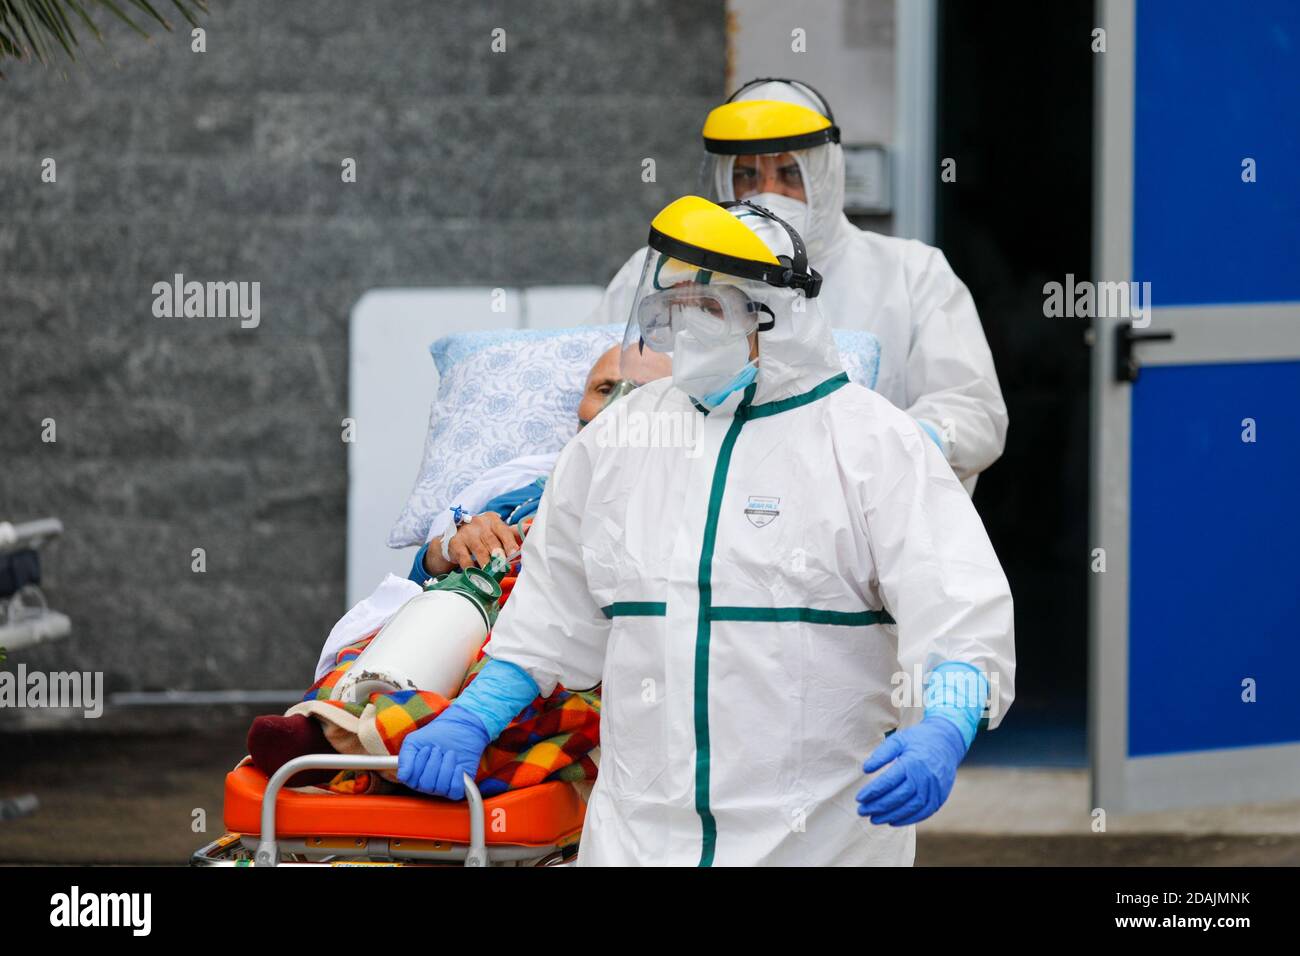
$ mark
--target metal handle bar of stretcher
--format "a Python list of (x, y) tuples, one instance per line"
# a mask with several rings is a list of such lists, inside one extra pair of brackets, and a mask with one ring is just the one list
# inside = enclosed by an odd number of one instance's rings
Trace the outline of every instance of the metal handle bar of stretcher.
[[(286, 781), (300, 771), (313, 769), (397, 771), (399, 758), (395, 756), (382, 757), (365, 755), (309, 754), (292, 759), (279, 768), (268, 782), (262, 800), (260, 838), (254, 861), (254, 866), (276, 866), (279, 862), (280, 856), (276, 838), (276, 800)], [(465, 773), (464, 782), (470, 820), (470, 841), (465, 860), (466, 867), (484, 867), (488, 861), (485, 839), (485, 816), (483, 798), (472, 777)]]

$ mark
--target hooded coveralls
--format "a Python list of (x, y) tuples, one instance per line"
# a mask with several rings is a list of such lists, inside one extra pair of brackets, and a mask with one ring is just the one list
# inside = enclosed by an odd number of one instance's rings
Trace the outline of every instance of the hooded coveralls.
[(920, 706), (903, 710), (893, 698), (899, 672), (913, 678), (941, 661), (969, 661), (990, 680), (991, 727), (1011, 704), (1014, 663), (1012, 601), (1007, 582), (973, 505), (941, 453), (914, 420), (877, 394), (847, 382), (816, 299), (800, 315), (778, 315), (774, 330), (760, 333), (759, 379), (706, 413), (668, 380), (653, 381), (624, 399), (626, 417), (703, 416), (675, 433), (699, 437), (691, 450), (652, 441), (615, 443), (598, 419), (563, 450), (523, 550), (523, 573), (485, 651), (525, 670), (545, 695), (559, 682), (575, 690), (603, 684), (601, 769), (589, 803), (578, 860), (585, 865), (911, 864), (915, 828), (872, 825), (857, 815), (854, 794), (863, 785), (862, 761), (890, 730), (921, 718)]
[[(832, 143), (794, 152), (802, 168), (809, 201), (809, 225), (803, 233), (810, 259), (825, 278), (819, 301), (833, 328), (869, 330), (880, 340), (880, 374), (874, 389), (931, 429), (956, 474), (972, 492), (975, 477), (999, 458), (1005, 446), (1008, 417), (988, 344), (972, 296), (939, 250), (916, 240), (888, 236), (855, 227), (844, 215), (845, 170), (841, 145)], [(628, 318), (645, 254), (644, 248), (633, 255), (611, 281), (590, 322), (622, 324)], [(746, 90), (736, 98), (780, 100), (820, 109), (816, 102), (788, 83), (768, 82)], [(715, 157), (712, 187), (717, 199), (732, 199), (731, 157)]]

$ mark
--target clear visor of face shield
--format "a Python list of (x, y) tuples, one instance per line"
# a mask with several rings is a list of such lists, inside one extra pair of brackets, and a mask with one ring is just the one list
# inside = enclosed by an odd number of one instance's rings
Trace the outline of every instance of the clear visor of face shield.
[(624, 336), (620, 376), (641, 383), (672, 374), (671, 356), (677, 336), (685, 332), (701, 347), (722, 347), (747, 338), (762, 327), (771, 314), (769, 307), (752, 297), (745, 287), (750, 281), (707, 271), (650, 249)]
[(806, 203), (810, 202), (811, 181), (805, 159), (801, 151), (771, 154), (737, 155), (706, 154), (701, 170), (700, 195), (710, 195), (721, 201), (750, 199), (756, 196), (778, 194)]

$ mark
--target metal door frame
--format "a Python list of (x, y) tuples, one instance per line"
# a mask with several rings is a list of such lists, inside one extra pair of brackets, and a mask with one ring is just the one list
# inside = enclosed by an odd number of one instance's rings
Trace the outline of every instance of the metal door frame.
[[(1115, 335), (1124, 318), (1096, 318), (1094, 332), (1091, 405), (1090, 548), (1105, 548), (1106, 571), (1090, 574), (1089, 615), (1089, 740), (1092, 806), (1123, 813), (1171, 808), (1295, 798), (1295, 775), (1261, 774), (1261, 752), (1285, 766), (1300, 767), (1300, 743), (1130, 758), (1128, 754), (1131, 384), (1115, 381)], [(1098, 0), (1099, 25), (1106, 30), (1106, 53), (1096, 55), (1094, 250), (1096, 281), (1133, 280), (1133, 184), (1136, 41), (1136, 3), (1132, 0)], [(1187, 306), (1151, 309), (1149, 332), (1175, 331), (1175, 340), (1144, 348), (1136, 345), (1144, 366), (1300, 359), (1300, 303)]]

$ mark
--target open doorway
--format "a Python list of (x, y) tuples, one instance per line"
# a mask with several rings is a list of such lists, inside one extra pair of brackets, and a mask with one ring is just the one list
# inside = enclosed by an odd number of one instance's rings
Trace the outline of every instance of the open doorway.
[(979, 736), (971, 761), (1062, 766), (1086, 766), (1089, 353), (1085, 340), (1085, 319), (1044, 317), (1044, 283), (1092, 277), (1093, 15), (1091, 4), (1046, 4), (1016, 0), (998, 5), (949, 3), (938, 4), (936, 116), (936, 156), (955, 161), (956, 181), (935, 184), (936, 242), (970, 288), (979, 308), (1009, 410), (1010, 426), (1005, 456), (980, 479), (975, 500), (1011, 583), (1016, 605), (1017, 701), (999, 733)]

